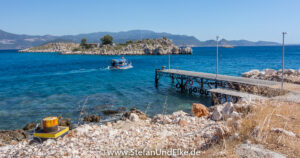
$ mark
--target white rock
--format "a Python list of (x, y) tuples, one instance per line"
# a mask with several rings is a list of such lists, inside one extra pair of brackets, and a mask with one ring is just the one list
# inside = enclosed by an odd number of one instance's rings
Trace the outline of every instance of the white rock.
[(266, 73), (265, 71), (261, 71), (260, 73), (259, 71), (258, 77), (262, 78), (266, 76), (265, 72)]
[(172, 115), (176, 117), (182, 117), (187, 115), (188, 114), (182, 111), (176, 111), (178, 112), (174, 112)]
[(286, 74), (291, 75), (295, 74), (295, 70), (291, 69), (288, 69), (283, 72)]
[(134, 122), (140, 121), (139, 120), (139, 116), (137, 114), (133, 113), (131, 113), (129, 117), (130, 120)]
[(264, 71), (266, 76), (269, 76), (275, 74), (276, 71), (273, 69), (264, 69), (266, 70), (262, 70)]
[(53, 139), (48, 139), (48, 140), (44, 142), (45, 147), (46, 146), (50, 146), (50, 145), (55, 143), (56, 141)]
[(212, 114), (211, 119), (217, 121), (222, 119), (222, 106), (216, 106), (216, 107)]
[(285, 158), (286, 156), (276, 152), (271, 151), (267, 149), (264, 149), (262, 145), (246, 144), (240, 144), (235, 150), (235, 154), (239, 157), (256, 158)]
[(230, 114), (231, 117), (236, 118), (240, 118), (240, 114), (238, 112), (234, 111)]
[(237, 139), (239, 139), (239, 134), (238, 133), (234, 133), (234, 134), (229, 137), (229, 138), (231, 141)]
[(256, 70), (252, 70), (248, 72), (243, 73), (242, 76), (243, 77), (248, 77), (257, 76), (258, 75), (260, 71), (255, 69)]
[(222, 114), (225, 115), (231, 115), (233, 111), (233, 103), (232, 102), (228, 102), (228, 104), (227, 102), (224, 108), (223, 107)]
[(172, 122), (172, 121), (169, 117), (165, 116), (165, 118), (163, 118), (164, 123), (167, 123), (168, 124)]
[(251, 76), (255, 76), (259, 75), (260, 71), (256, 69), (250, 71), (247, 73)]
[(109, 133), (109, 137), (111, 138), (115, 136), (118, 132), (117, 130), (110, 130)]
[(288, 136), (292, 137), (296, 137), (296, 134), (290, 131), (284, 130), (286, 129), (278, 128), (272, 128), (271, 131), (274, 132), (278, 133), (282, 133)]
[(78, 134), (79, 135), (89, 134), (89, 130), (93, 129), (90, 127), (92, 126), (86, 125), (82, 125), (82, 126), (75, 129), (75, 130)]

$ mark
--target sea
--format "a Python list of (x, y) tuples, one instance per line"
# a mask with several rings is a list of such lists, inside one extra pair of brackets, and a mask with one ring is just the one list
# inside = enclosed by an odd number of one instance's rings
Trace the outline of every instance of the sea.
[[(58, 53), (20, 53), (16, 50), (0, 50), (0, 130), (6, 130), (23, 128), (27, 123), (40, 121), (43, 118), (49, 116), (62, 116), (65, 118), (71, 118), (73, 123), (77, 123), (80, 118), (89, 114), (95, 114), (100, 115), (102, 121), (107, 121), (115, 119), (120, 116), (104, 115), (103, 110), (113, 110), (121, 108), (136, 108), (144, 112), (149, 116), (152, 116), (159, 113), (170, 113), (180, 110), (190, 113), (191, 109), (192, 103), (197, 102), (210, 106), (210, 97), (205, 95), (184, 93), (183, 95), (176, 87), (176, 81), (173, 85), (170, 78), (165, 77), (160, 79), (158, 88), (155, 87), (155, 69), (165, 66), (168, 68), (168, 55), (130, 56), (123, 56), (127, 59), (132, 62), (134, 68), (125, 70), (112, 70), (108, 69), (111, 59), (120, 58), (120, 56), (78, 55), (61, 55)], [(219, 48), (219, 74), (239, 76), (244, 72), (254, 69), (262, 70), (268, 68), (279, 70), (281, 68), (282, 60), (282, 47), (278, 46), (264, 46), (256, 47), (251, 47)], [(190, 70), (211, 73), (216, 73), (216, 47), (193, 47), (193, 55), (170, 55), (170, 68), (175, 69)], [(300, 69), (300, 46), (285, 46), (285, 68), (290, 69)]]

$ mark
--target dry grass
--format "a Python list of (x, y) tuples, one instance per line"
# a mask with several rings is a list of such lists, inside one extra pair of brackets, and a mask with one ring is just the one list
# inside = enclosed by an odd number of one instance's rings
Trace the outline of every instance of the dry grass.
[[(238, 133), (239, 135), (238, 139), (233, 139), (229, 136), (224, 135), (224, 139), (217, 144), (212, 145), (211, 147), (206, 150), (202, 152), (201, 157), (224, 157), (235, 158), (237, 157), (234, 152), (236, 146), (240, 144), (244, 144), (246, 140), (250, 141), (254, 144), (261, 144), (267, 149), (286, 155), (287, 157), (296, 158), (300, 157), (300, 103), (285, 102), (281, 102), (277, 100), (269, 100), (265, 101), (260, 101), (250, 104), (255, 104), (257, 105), (251, 108), (246, 108), (234, 109), (240, 112), (245, 113), (241, 120), (235, 119), (227, 121), (227, 125), (230, 129), (230, 134)], [(271, 130), (273, 128), (281, 128), (292, 132), (296, 134), (296, 137), (292, 137), (281, 133), (276, 133)], [(235, 122), (239, 122), (238, 124)]]
[[(262, 144), (268, 149), (279, 152), (288, 156), (289, 157), (300, 157), (300, 104), (298, 103), (284, 102), (280, 102), (276, 100), (271, 100), (263, 102), (259, 102), (255, 108), (251, 109), (249, 114), (241, 120), (240, 124), (237, 128), (234, 120), (227, 123), (231, 128), (231, 133), (238, 133), (240, 137), (238, 141), (243, 144), (246, 140), (250, 140), (254, 143)], [(292, 132), (296, 134), (296, 137), (292, 137), (281, 133), (276, 133), (270, 130), (273, 128), (281, 128)], [(227, 154), (232, 155), (232, 145), (239, 143), (237, 142), (233, 143), (233, 142), (228, 141), (227, 147), (229, 147)]]
[[(231, 139), (230, 137), (226, 137), (221, 143), (211, 147), (203, 153), (202, 157), (238, 157), (234, 154), (234, 150), (237, 145), (245, 143), (247, 139), (254, 144), (262, 144), (267, 149), (286, 155), (287, 157), (296, 158), (300, 157), (300, 103), (284, 102), (280, 102), (277, 100), (269, 100), (265, 101), (255, 102), (256, 106), (251, 108), (240, 109), (236, 109), (237, 111), (246, 113), (242, 119), (238, 121), (235, 119), (226, 122), (230, 129), (231, 134), (238, 133), (240, 138), (236, 139)], [(270, 130), (273, 128), (281, 128), (292, 132), (296, 134), (296, 137), (292, 137), (281, 133), (276, 133)], [(239, 122), (237, 126), (236, 122)], [(222, 154), (216, 154), (218, 153), (224, 153)]]

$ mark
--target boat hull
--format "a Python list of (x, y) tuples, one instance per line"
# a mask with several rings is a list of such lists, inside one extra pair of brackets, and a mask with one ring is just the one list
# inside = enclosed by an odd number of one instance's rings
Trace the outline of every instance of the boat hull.
[(130, 69), (134, 67), (131, 65), (127, 65), (125, 66), (116, 66), (118, 67), (109, 66), (109, 69), (117, 69), (115, 70), (120, 69), (121, 70), (126, 69)]

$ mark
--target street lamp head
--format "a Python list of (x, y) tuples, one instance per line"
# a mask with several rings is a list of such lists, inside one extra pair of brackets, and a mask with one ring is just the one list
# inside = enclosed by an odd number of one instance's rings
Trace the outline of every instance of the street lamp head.
[(287, 32), (282, 32), (282, 34), (287, 34)]
[(219, 38), (219, 36), (216, 36), (217, 41)]

